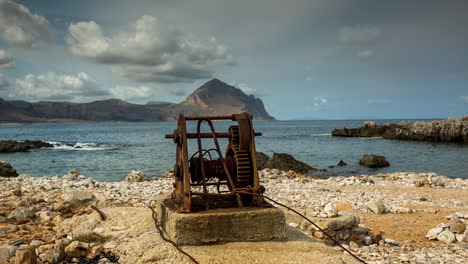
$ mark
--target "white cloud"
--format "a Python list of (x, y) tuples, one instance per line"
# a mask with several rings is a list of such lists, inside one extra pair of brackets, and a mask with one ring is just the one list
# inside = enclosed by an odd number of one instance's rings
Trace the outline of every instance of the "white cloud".
[(151, 88), (146, 86), (123, 86), (119, 85), (115, 87), (110, 89), (110, 91), (114, 97), (122, 99), (130, 100), (135, 99), (142, 99), (151, 97), (153, 94), (153, 92)]
[(14, 62), (12, 57), (3, 50), (0, 50), (0, 69), (12, 69), (16, 67), (15, 63)]
[(319, 96), (315, 96), (313, 99), (313, 105), (315, 109), (315, 110), (319, 110), (321, 107), (322, 106), (328, 103), (328, 99), (327, 99), (324, 97)]
[(85, 100), (101, 96), (110, 96), (109, 92), (103, 89), (87, 74), (82, 72), (75, 75), (60, 75), (51, 72), (38, 75), (29, 74), (22, 78), (16, 80), (16, 86), (13, 92), (14, 92), (15, 96), (30, 100)]
[(464, 96), (460, 96), (460, 98), (463, 102), (468, 104), (468, 95)]
[(358, 56), (361, 57), (370, 57), (374, 55), (374, 54), (373, 50), (363, 50), (359, 52), (358, 51)]
[(341, 41), (346, 42), (368, 42), (377, 38), (381, 35), (381, 31), (378, 27), (370, 25), (359, 25), (361, 26), (357, 26), (349, 27), (351, 26), (343, 27), (339, 30), (339, 37)]
[(48, 21), (42, 16), (31, 13), (29, 9), (23, 5), (15, 3), (14, 1), (8, 0), (0, 0), (0, 32), (3, 39), (11, 45), (26, 47), (32, 47), (34, 44), (37, 36), (49, 41), (53, 39), (54, 33)]
[(128, 32), (120, 32), (112, 36), (106, 35), (98, 24), (93, 21), (76, 23), (69, 26), (69, 34), (65, 39), (72, 53), (96, 62), (110, 66), (113, 71), (126, 79), (139, 82), (158, 82), (163, 83), (192, 82), (198, 79), (205, 79), (211, 77), (217, 68), (235, 63), (233, 57), (228, 51), (227, 47), (213, 38), (202, 40), (190, 34), (183, 33), (170, 26), (163, 25), (153, 16), (143, 16), (132, 25), (134, 31)]

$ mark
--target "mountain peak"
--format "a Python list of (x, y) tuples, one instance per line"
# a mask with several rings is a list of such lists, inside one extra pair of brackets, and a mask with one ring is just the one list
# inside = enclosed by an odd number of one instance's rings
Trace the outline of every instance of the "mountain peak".
[(214, 78), (205, 83), (186, 98), (186, 100), (181, 104), (192, 107), (200, 107), (206, 111), (206, 115), (229, 115), (242, 112), (248, 112), (258, 119), (273, 119), (266, 111), (262, 102), (261, 99), (247, 95), (240, 89), (230, 85), (218, 79)]

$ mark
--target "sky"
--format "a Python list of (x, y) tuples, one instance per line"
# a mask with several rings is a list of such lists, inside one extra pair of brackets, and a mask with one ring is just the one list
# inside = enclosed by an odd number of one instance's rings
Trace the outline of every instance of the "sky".
[(371, 0), (199, 0), (195, 1), (181, 0), (92, 0), (0, 0), (0, 97), (8, 100), (85, 102), (114, 98), (136, 103), (151, 101), (179, 102), (210, 78), (217, 78), (263, 100), (267, 111), (277, 119), (369, 119), (392, 118), (437, 118), (458, 117), (468, 114), (468, 29), (468, 1), (462, 0), (379, 1)]

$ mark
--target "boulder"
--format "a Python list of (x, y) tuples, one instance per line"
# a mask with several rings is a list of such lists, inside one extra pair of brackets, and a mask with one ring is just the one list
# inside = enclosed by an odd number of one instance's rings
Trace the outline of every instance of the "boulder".
[(360, 159), (359, 164), (362, 166), (370, 168), (381, 168), (390, 166), (389, 162), (386, 160), (384, 156), (372, 155), (365, 155)]
[(288, 154), (282, 153), (274, 153), (271, 159), (268, 160), (267, 164), (267, 168), (283, 170), (281, 171), (287, 171), (291, 170), (298, 173), (306, 173), (312, 170), (318, 170), (301, 161), (297, 160), (292, 156)]
[(15, 256), (17, 248), (16, 246), (0, 246), (0, 263), (4, 263), (11, 259), (11, 258)]
[(87, 243), (82, 242), (78, 241), (72, 241), (65, 249), (65, 254), (69, 257), (83, 257), (87, 256), (89, 248), (89, 244)]
[(257, 160), (257, 168), (258, 170), (262, 170), (268, 167), (267, 166), (268, 161), (270, 158), (269, 156), (261, 152), (256, 152)]
[(8, 216), (9, 219), (31, 219), (35, 217), (35, 212), (32, 210), (25, 208), (17, 208), (10, 212), (10, 214)]
[(17, 249), (15, 257), (15, 263), (18, 264), (36, 264), (37, 262), (37, 256), (35, 250), (35, 248), (30, 246), (21, 246)]
[(459, 217), (455, 217), (451, 219), (449, 223), (450, 227), (450, 231), (453, 233), (461, 233), (465, 232), (466, 228), (465, 223), (458, 218)]
[(338, 213), (336, 209), (334, 207), (332, 203), (329, 203), (325, 205), (324, 210), (324, 211), (328, 217), (334, 217), (338, 215)]
[(439, 234), (444, 231), (443, 227), (438, 227), (434, 228), (428, 231), (427, 235), (426, 233), (426, 238), (431, 239), (429, 240), (433, 240), (437, 239), (438, 234)]
[(368, 209), (377, 214), (383, 214), (385, 212), (386, 208), (384, 204), (381, 200), (376, 200), (378, 201), (370, 201), (367, 205)]
[(142, 171), (133, 171), (126, 176), (125, 181), (132, 182), (139, 182), (148, 181), (150, 180), (146, 174)]
[(446, 230), (442, 232), (437, 236), (437, 240), (447, 243), (451, 243), (455, 242), (455, 235), (451, 232), (447, 230)]
[(87, 202), (95, 200), (96, 198), (92, 193), (84, 191), (70, 191), (72, 192), (65, 193), (63, 196), (64, 200), (70, 202)]
[(17, 177), (18, 175), (18, 174), (15, 168), (12, 167), (11, 164), (5, 161), (0, 160), (0, 177)]

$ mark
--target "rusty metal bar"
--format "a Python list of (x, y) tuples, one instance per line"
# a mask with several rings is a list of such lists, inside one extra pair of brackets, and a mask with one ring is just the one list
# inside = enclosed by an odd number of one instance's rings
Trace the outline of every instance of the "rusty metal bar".
[[(219, 138), (228, 138), (230, 137), (230, 133), (226, 132), (221, 132), (223, 133), (215, 133), (216, 137)], [(200, 138), (213, 138), (213, 134), (211, 133), (200, 133)], [(197, 133), (187, 133), (187, 139), (196, 139), (198, 138)], [(165, 138), (170, 139), (174, 138), (174, 134), (167, 134), (166, 133)], [(262, 133), (260, 132), (256, 132), (255, 131), (254, 136), (262, 136)]]

